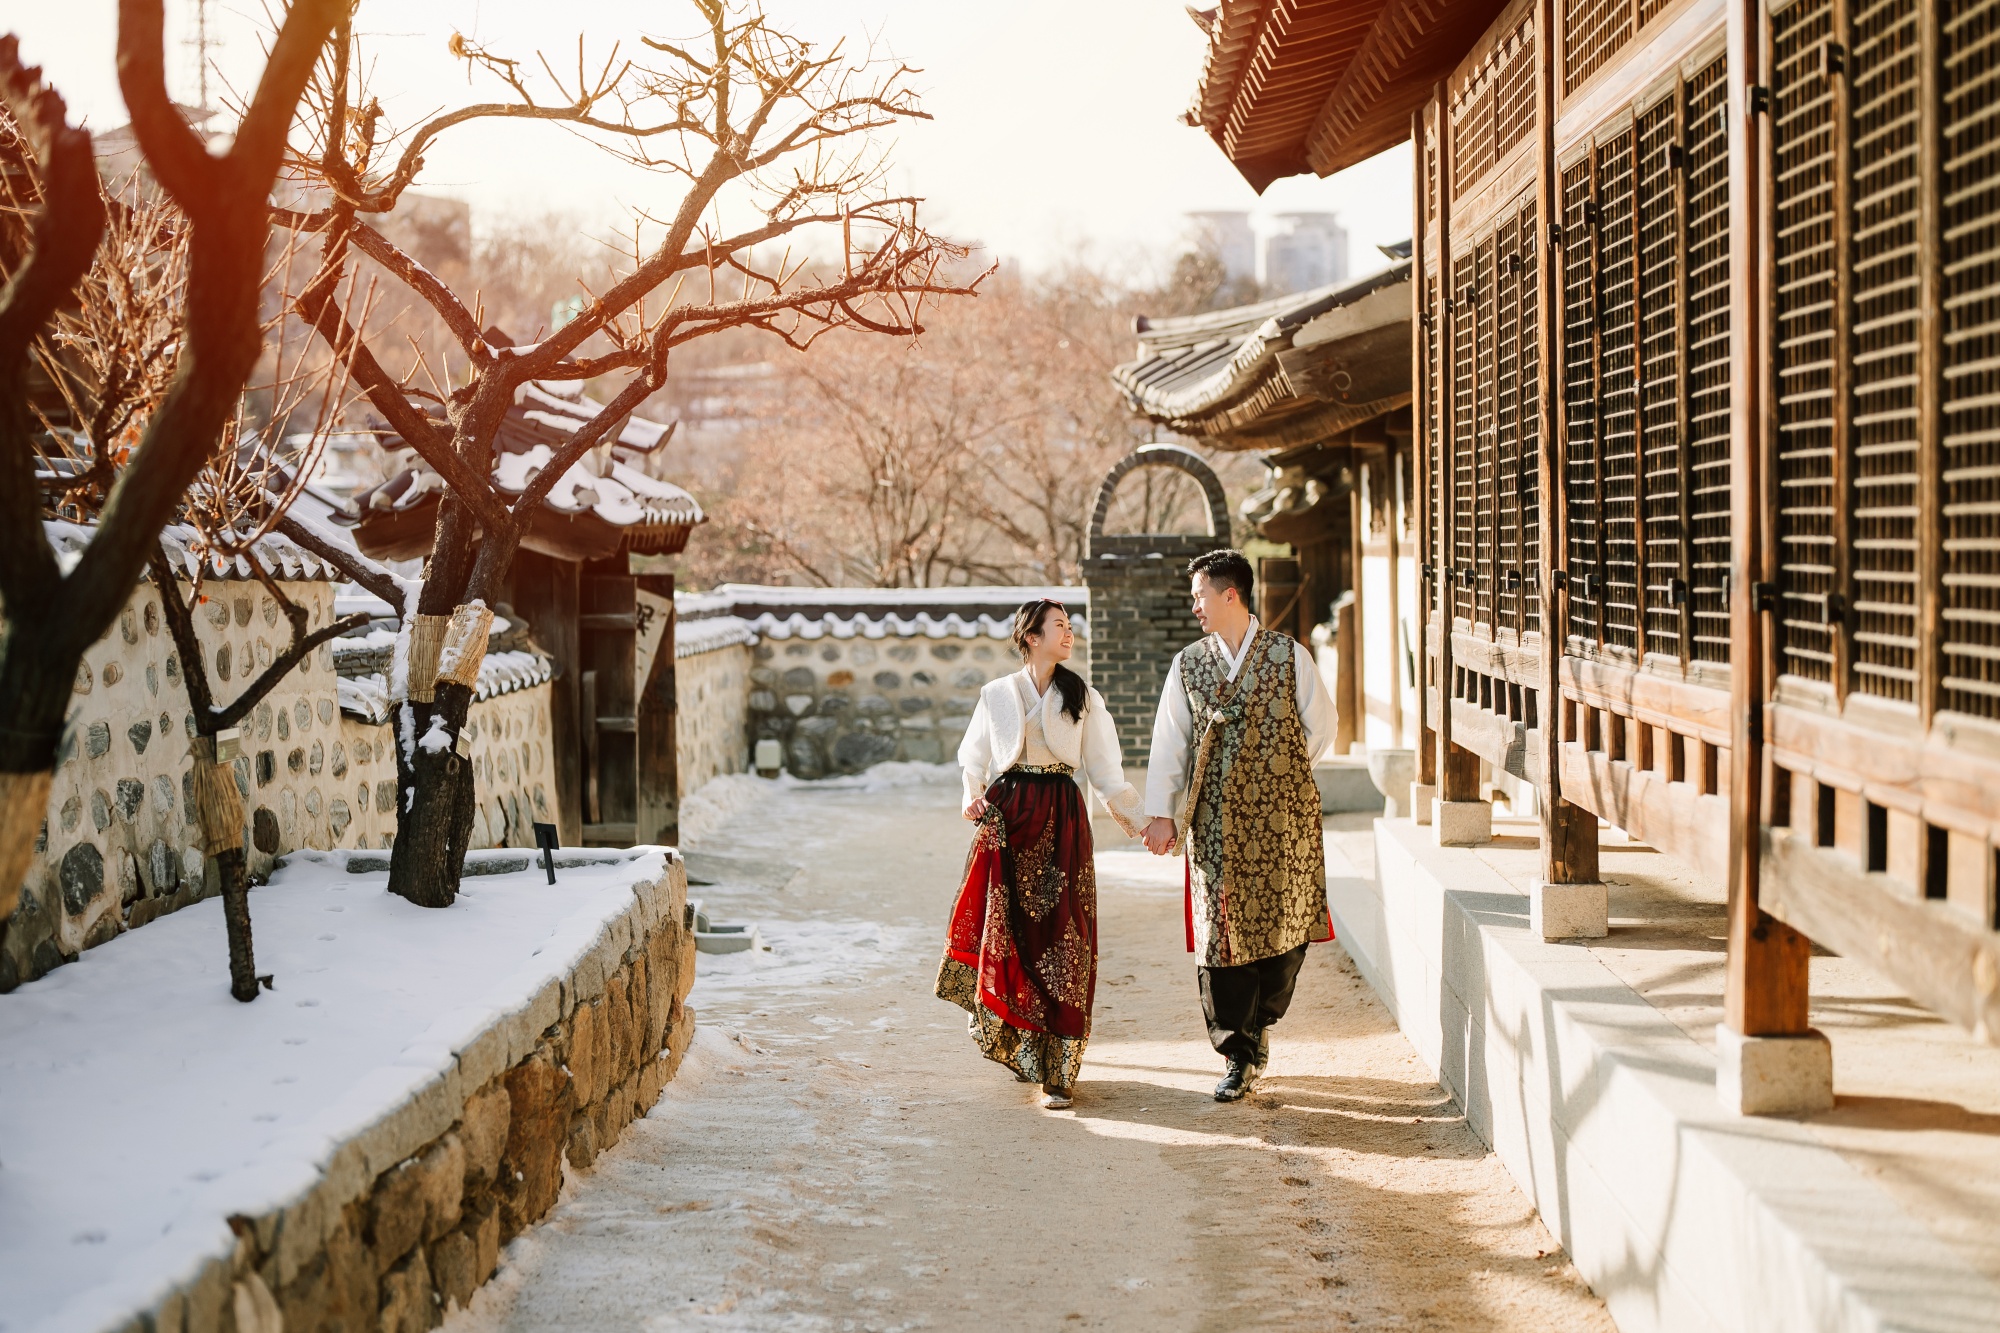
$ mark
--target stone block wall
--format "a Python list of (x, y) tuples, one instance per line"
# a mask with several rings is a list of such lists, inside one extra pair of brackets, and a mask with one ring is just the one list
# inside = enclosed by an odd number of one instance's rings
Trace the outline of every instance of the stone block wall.
[(739, 642), (678, 657), (676, 662), (677, 738), (680, 787), (684, 793), (692, 792), (717, 775), (744, 772), (749, 766), (749, 699), (753, 649), (749, 643)]
[(1220, 544), (1209, 536), (1099, 536), (1094, 536), (1084, 573), (1090, 599), (1095, 685), (1105, 697), (1129, 763), (1144, 762), (1161, 691), (1172, 655), (1203, 636), (1192, 613), (1186, 564)]
[(569, 976), (551, 984), (521, 1012), (505, 1016), (458, 1056), (456, 1069), (356, 1138), (335, 1146), (323, 1177), (289, 1206), (260, 1216), (235, 1218), (236, 1248), (126, 1327), (164, 1333), (331, 1333), (415, 1333), (435, 1327), (494, 1273), (502, 1246), (553, 1207), (566, 1168), (583, 1171), (653, 1104), (676, 1070), (694, 1033), (695, 1015), (684, 1003), (696, 971), (693, 934), (687, 929), (685, 869), (675, 857), (659, 881), (638, 887), (633, 908)]

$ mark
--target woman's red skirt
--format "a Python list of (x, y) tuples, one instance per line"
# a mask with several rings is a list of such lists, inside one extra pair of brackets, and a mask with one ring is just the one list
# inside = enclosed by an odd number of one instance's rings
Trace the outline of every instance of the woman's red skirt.
[(1001, 775), (987, 791), (988, 809), (979, 822), (951, 918), (937, 985), (938, 995), (968, 1010), (973, 1038), (984, 1054), (1034, 1083), (1073, 1087), (1089, 1033), (1096, 967), (1096, 903), (1092, 838), (1084, 796), (1068, 771), (1014, 768)]

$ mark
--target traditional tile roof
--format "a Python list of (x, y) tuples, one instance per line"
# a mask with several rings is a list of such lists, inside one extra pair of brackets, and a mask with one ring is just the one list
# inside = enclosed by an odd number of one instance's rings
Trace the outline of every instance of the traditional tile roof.
[[(628, 416), (605, 444), (574, 464), (556, 484), (531, 522), (523, 546), (563, 559), (593, 559), (623, 551), (671, 555), (683, 549), (692, 529), (706, 518), (697, 500), (683, 488), (649, 475), (633, 465), (632, 455), (654, 451), (672, 437), (673, 426)], [(581, 386), (529, 384), (501, 427), (494, 478), (503, 495), (519, 496), (602, 405), (582, 394)], [(383, 483), (356, 495), (345, 518), (362, 550), (379, 558), (407, 558), (429, 552), (437, 502), (445, 488), (442, 478), (420, 460)]]
[(1322, 438), (1407, 403), (1410, 398), (1410, 334), (1412, 310), (1408, 260), (1374, 276), (1242, 307), (1181, 318), (1137, 321), (1141, 356), (1111, 371), (1134, 412), (1178, 432), (1229, 449), (1267, 448)]
[(1187, 121), (1207, 131), (1250, 184), (1260, 192), (1274, 179), (1310, 171), (1325, 176), (1408, 139), (1412, 115), (1505, 6), (1506, 0), (1222, 0), (1203, 24), (1211, 42)]
[[(271, 577), (285, 581), (339, 582), (347, 578), (338, 569), (280, 535), (272, 534), (257, 541), (250, 550), (257, 563)], [(202, 574), (202, 557), (195, 553), (200, 540), (192, 527), (175, 523), (162, 530), (159, 541), (171, 568), (190, 580)], [(58, 520), (44, 520), (45, 533), (60, 560), (79, 556), (94, 535), (94, 526)], [(211, 553), (207, 558), (206, 578), (230, 581), (248, 581), (257, 577), (247, 556), (226, 557)]]

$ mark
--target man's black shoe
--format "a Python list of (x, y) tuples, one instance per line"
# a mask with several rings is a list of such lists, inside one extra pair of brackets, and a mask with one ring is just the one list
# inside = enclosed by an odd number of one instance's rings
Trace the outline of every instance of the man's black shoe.
[(1226, 1073), (1214, 1090), (1214, 1099), (1218, 1102), (1227, 1103), (1241, 1100), (1249, 1090), (1254, 1078), (1252, 1067), (1239, 1060), (1231, 1059), (1228, 1064)]

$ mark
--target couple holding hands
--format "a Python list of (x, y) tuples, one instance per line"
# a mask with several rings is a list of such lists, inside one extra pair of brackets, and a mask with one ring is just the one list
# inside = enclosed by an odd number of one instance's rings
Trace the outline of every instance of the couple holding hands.
[(984, 687), (958, 756), (965, 783), (965, 816), (978, 825), (951, 918), (936, 993), (969, 1011), (971, 1034), (983, 1054), (1042, 1088), (1043, 1106), (1070, 1106), (1088, 1036), (1096, 977), (1097, 919), (1092, 836), (1083, 780), (1096, 789), (1117, 824), (1158, 856), (1179, 850), (1185, 860), (1187, 948), (1197, 956), (1197, 981), (1210, 1040), (1228, 1064), (1213, 1096), (1228, 1103), (1245, 1096), (1269, 1059), (1269, 1027), (1286, 1013), (1308, 942), (1329, 939), (1320, 803), (1311, 764), (1333, 739), (1335, 710), (1304, 648), (1289, 636), (1261, 628), (1251, 611), (1253, 571), (1242, 553), (1226, 549), (1198, 557), (1188, 566), (1194, 614), (1207, 635), (1174, 656), (1154, 724), (1144, 798), (1126, 781), (1116, 730), (1101, 696), (1066, 666), (1074, 637), (1065, 607), (1047, 599), (1025, 603), (1015, 615), (1012, 638), (1025, 666)]

